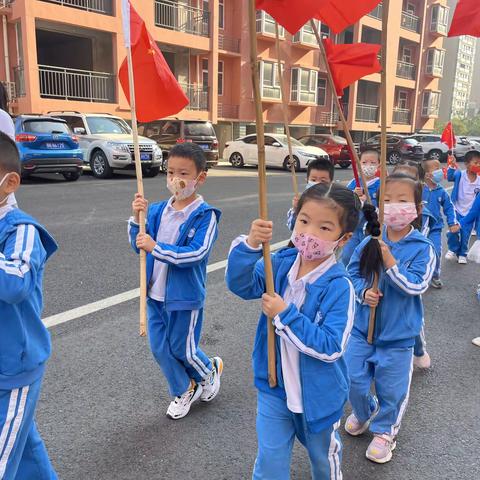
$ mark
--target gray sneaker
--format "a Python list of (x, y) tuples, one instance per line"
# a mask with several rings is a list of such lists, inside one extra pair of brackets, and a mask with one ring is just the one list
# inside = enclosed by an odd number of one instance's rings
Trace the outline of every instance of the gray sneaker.
[(431, 282), (431, 286), (436, 289), (441, 289), (444, 285), (441, 279), (437, 278), (433, 278)]

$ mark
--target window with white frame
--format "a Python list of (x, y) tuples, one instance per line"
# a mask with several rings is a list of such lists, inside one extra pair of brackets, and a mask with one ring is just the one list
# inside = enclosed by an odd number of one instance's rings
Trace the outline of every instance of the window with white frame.
[(224, 29), (225, 23), (225, 15), (224, 0), (219, 0), (219, 27), (220, 29)]
[(433, 48), (427, 51), (426, 73), (430, 75), (441, 76), (443, 75), (444, 62), (445, 58), (445, 51)]
[(293, 67), (292, 70), (291, 95), (291, 101), (294, 102), (316, 104), (317, 102), (318, 76), (318, 72), (315, 70)]
[(279, 79), (278, 72), (278, 67), (276, 62), (261, 61), (261, 82), (262, 98), (281, 99), (281, 92)]
[(218, 65), (218, 96), (222, 96), (224, 92), (224, 62), (219, 60)]
[(319, 77), (318, 80), (317, 104), (317, 105), (322, 106), (326, 106), (327, 96), (327, 80), (324, 78)]
[[(258, 33), (275, 36), (276, 32), (275, 25), (275, 20), (268, 14), (262, 10), (257, 10), (256, 15), (256, 32)], [(284, 39), (285, 35), (285, 29), (279, 25), (279, 37)]]
[(438, 4), (436, 4), (431, 7), (432, 8), (431, 15), (431, 26), (430, 31), (446, 35), (447, 34), (449, 13), (449, 8)]
[[(314, 46), (318, 46), (317, 40), (314, 33), (314, 30), (309, 20), (293, 37), (292, 40), (293, 43), (300, 43)], [(322, 26), (318, 20), (313, 20), (319, 32)]]
[(399, 90), (397, 96), (397, 109), (405, 110), (408, 109), (408, 99), (409, 95), (407, 91), (405, 90)]
[(423, 92), (422, 111), (422, 117), (438, 116), (439, 111), (440, 99), (441, 95), (440, 92), (428, 91)]

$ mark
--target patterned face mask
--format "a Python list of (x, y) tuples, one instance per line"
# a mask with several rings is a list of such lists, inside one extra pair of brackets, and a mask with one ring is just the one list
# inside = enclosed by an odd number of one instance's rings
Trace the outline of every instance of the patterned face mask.
[(306, 260), (318, 260), (329, 256), (333, 254), (341, 239), (336, 241), (324, 240), (310, 234), (298, 233), (294, 231), (291, 237), (291, 241), (298, 250), (301, 256)]
[(361, 167), (363, 172), (366, 177), (374, 177), (378, 169), (378, 167), (374, 165), (362, 165)]
[(415, 203), (385, 203), (384, 219), (385, 225), (395, 231), (401, 231), (410, 224), (414, 220), (418, 217), (417, 209)]
[(172, 193), (176, 200), (183, 200), (190, 197), (196, 191), (198, 177), (192, 180), (185, 180), (178, 177), (168, 178), (167, 176), (167, 186), (168, 190)]

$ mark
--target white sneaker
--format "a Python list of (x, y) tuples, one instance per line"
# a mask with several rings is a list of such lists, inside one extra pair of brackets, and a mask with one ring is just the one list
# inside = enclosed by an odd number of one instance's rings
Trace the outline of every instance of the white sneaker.
[(210, 375), (206, 379), (202, 381), (201, 385), (203, 390), (200, 399), (203, 402), (209, 402), (213, 400), (217, 395), (220, 389), (220, 378), (223, 372), (223, 360), (219, 357), (215, 357), (211, 359), (213, 367)]
[(480, 337), (477, 337), (473, 339), (472, 342), (475, 346), (480, 347)]
[(189, 412), (192, 404), (201, 396), (202, 392), (202, 386), (199, 384), (197, 384), (192, 381), (190, 388), (186, 392), (180, 396), (175, 398), (170, 404), (167, 411), (166, 415), (170, 418), (174, 420), (180, 419), (186, 416)]
[(457, 255), (453, 252), (449, 250), (448, 250), (446, 254), (445, 255), (445, 259), (450, 261), (455, 260), (457, 259)]
[(428, 353), (426, 352), (421, 356), (414, 356), (413, 362), (414, 366), (414, 367), (422, 369), (427, 369), (431, 367), (431, 359)]
[(467, 258), (463, 256), (459, 256), (458, 259), (458, 264), (467, 264)]

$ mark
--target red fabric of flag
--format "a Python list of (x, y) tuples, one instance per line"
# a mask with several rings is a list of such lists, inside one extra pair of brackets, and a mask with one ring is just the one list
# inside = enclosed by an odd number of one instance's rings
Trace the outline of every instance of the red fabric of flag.
[[(170, 69), (155, 41), (149, 33), (144, 22), (131, 5), (130, 7), (130, 34), (132, 53), (137, 119), (143, 122), (151, 121), (176, 114), (188, 105), (189, 101)], [(127, 58), (126, 58), (119, 69), (119, 79), (128, 101), (130, 102), (130, 95)]]
[(480, 37), (480, 0), (459, 0), (455, 10), (450, 29), (448, 35), (449, 37), (465, 35), (469, 35), (477, 37)]
[(327, 24), (334, 33), (339, 33), (349, 26), (355, 23), (362, 17), (371, 11), (379, 4), (381, 0), (334, 0), (256, 0), (256, 5), (257, 9), (265, 11), (273, 17), (277, 22), (288, 30), (293, 35), (311, 19), (316, 18)]
[(447, 145), (449, 149), (449, 150), (453, 150), (456, 145), (456, 140), (453, 126), (451, 122), (448, 122), (442, 134), (441, 138), (441, 142)]
[(377, 73), (381, 71), (381, 66), (378, 60), (378, 55), (381, 49), (381, 45), (360, 43), (354, 44), (341, 44), (337, 45), (328, 39), (323, 39), (328, 61), (332, 73), (338, 97), (343, 95), (343, 89), (360, 79), (372, 73)]

